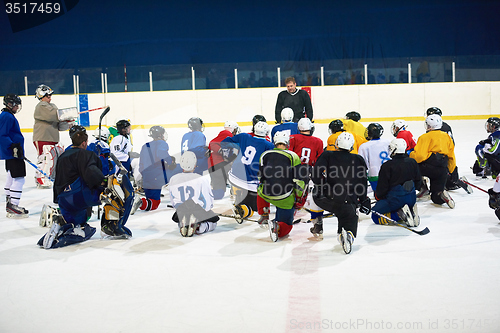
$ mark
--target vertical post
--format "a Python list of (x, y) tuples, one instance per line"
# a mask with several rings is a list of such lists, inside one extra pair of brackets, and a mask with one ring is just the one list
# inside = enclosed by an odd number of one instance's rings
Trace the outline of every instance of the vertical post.
[(126, 93), (128, 91), (128, 87), (127, 76), (126, 64), (124, 64), (124, 85), (125, 83), (124, 89)]
[(79, 95), (80, 94), (79, 89), (79, 75), (76, 75), (76, 93)]
[(150, 70), (149, 74), (150, 88), (151, 93), (153, 90), (153, 82), (152, 77), (152, 73)]
[(320, 73), (321, 79), (321, 86), (324, 86), (324, 68), (325, 67), (321, 66), (321, 75)]
[(455, 82), (456, 77), (455, 74), (456, 74), (455, 69), (455, 62), (452, 62), (452, 82)]
[(28, 96), (28, 80), (27, 76), (24, 77), (25, 89), (25, 95)]
[(281, 78), (280, 67), (277, 67), (277, 75), (278, 83), (278, 87), (281, 87)]
[(107, 73), (105, 73), (104, 76), (105, 89), (105, 93), (108, 93), (107, 78)]
[(192, 79), (192, 90), (195, 90), (195, 72), (194, 67), (191, 67)]
[(76, 75), (73, 75), (73, 81), (74, 91), (74, 95), (78, 94), (77, 93), (76, 82)]
[(101, 80), (102, 92), (104, 95), (105, 90), (104, 77), (104, 73), (101, 73)]
[(368, 83), (368, 73), (367, 64), (364, 64), (364, 80), (366, 86)]
[(237, 68), (234, 69), (235, 83), (235, 89), (238, 89), (238, 79)]
[(408, 83), (411, 83), (411, 63), (408, 63)]

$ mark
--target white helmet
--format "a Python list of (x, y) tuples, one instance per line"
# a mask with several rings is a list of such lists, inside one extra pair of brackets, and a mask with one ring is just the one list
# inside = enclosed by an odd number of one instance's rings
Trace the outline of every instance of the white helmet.
[(40, 101), (44, 96), (53, 94), (53, 90), (48, 86), (44, 84), (42, 84), (37, 87), (35, 95)]
[(226, 121), (224, 125), (224, 129), (229, 131), (234, 134), (236, 130), (236, 134), (240, 132), (240, 129), (238, 124), (234, 121)]
[(354, 138), (352, 134), (347, 132), (342, 132), (338, 137), (335, 143), (336, 148), (338, 149), (342, 149), (350, 151), (352, 150), (355, 142)]
[(281, 112), (281, 118), (282, 122), (291, 122), (294, 116), (294, 111), (290, 108), (286, 107), (288, 108), (284, 108)]
[(257, 136), (261, 137), (265, 137), (268, 135), (269, 131), (269, 125), (265, 122), (260, 121), (256, 123), (254, 127), (254, 134)]
[(427, 117), (424, 123), (424, 127), (426, 131), (435, 130), (441, 129), (442, 125), (442, 119), (439, 115), (435, 114), (432, 114)]
[(298, 122), (298, 130), (301, 131), (309, 131), (311, 130), (313, 126), (309, 118), (301, 118)]
[[(107, 141), (110, 134), (108, 128), (104, 127), (101, 127), (101, 134), (100, 140), (105, 141)], [(96, 128), (93, 135), (94, 137), (95, 138), (99, 140), (99, 128)]]
[(406, 120), (398, 119), (394, 121), (391, 127), (391, 131), (394, 137), (396, 137), (399, 132), (399, 131), (403, 131), (407, 129), (407, 123), (404, 121)]
[(185, 171), (190, 172), (194, 170), (196, 166), (197, 162), (197, 159), (195, 153), (191, 151), (187, 151), (181, 156), (180, 163), (180, 167)]
[(283, 144), (285, 144), (288, 148), (290, 137), (287, 131), (278, 131), (280, 132), (276, 132), (273, 139), (275, 146), (280, 143)]
[(405, 140), (400, 138), (396, 138), (391, 141), (389, 145), (389, 153), (390, 157), (393, 157), (394, 154), (403, 154), (406, 152), (407, 144)]

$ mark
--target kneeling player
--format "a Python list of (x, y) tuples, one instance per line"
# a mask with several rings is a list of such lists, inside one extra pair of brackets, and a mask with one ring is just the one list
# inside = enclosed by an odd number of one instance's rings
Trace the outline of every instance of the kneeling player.
[(190, 151), (186, 151), (181, 157), (180, 163), (183, 173), (176, 174), (170, 179), (169, 186), (171, 201), (176, 211), (172, 217), (173, 222), (179, 223), (180, 232), (183, 237), (190, 237), (194, 234), (201, 234), (206, 232), (213, 231), (216, 227), (219, 217), (211, 210), (214, 202), (213, 194), (208, 179), (194, 172), (197, 164), (197, 159), (196, 154)]

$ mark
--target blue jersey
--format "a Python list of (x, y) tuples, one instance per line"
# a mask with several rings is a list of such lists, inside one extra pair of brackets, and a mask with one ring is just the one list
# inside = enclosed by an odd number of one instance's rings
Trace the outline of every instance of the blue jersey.
[[(105, 141), (101, 141), (99, 145), (97, 145), (97, 141), (94, 141), (87, 146), (87, 150), (92, 151), (98, 155), (101, 161), (102, 165), (102, 171), (105, 176), (110, 175), (116, 172), (116, 164), (109, 158), (110, 154), (110, 150), (108, 145)], [(70, 147), (73, 145), (70, 145), (66, 150)]]
[(154, 141), (144, 144), (140, 153), (140, 159), (139, 170), (143, 177), (143, 189), (161, 189), (163, 185), (167, 184), (168, 180), (165, 163), (170, 164), (172, 163), (172, 159), (169, 153), (169, 144), (163, 140), (154, 140)]
[(489, 134), (488, 139), (491, 140), (491, 144), (485, 144), (484, 148), (483, 149), (485, 153), (497, 156), (500, 155), (500, 131), (496, 131), (493, 133)]
[(207, 151), (206, 137), (202, 132), (198, 131), (187, 132), (182, 138), (181, 145), (181, 151), (182, 155), (185, 151), (191, 151), (196, 154), (197, 160), (197, 165), (194, 171), (196, 173), (201, 174), (208, 169), (208, 158), (205, 154)]
[(287, 122), (274, 126), (271, 132), (271, 138), (272, 142), (274, 140), (274, 136), (277, 132), (286, 131), (289, 135), (289, 136), (297, 134), (299, 134), (298, 128), (298, 124), (293, 122)]
[(15, 117), (11, 112), (5, 110), (0, 113), (0, 159), (5, 160), (9, 159), (13, 159), (13, 153), (10, 147), (13, 143), (20, 143), (24, 152), (24, 138), (21, 132), (18, 120)]
[(221, 147), (224, 149), (237, 148), (239, 151), (238, 155), (234, 161), (231, 169), (229, 173), (229, 179), (232, 184), (240, 188), (247, 189), (256, 193), (259, 182), (258, 176), (260, 155), (264, 152), (268, 150), (274, 149), (274, 145), (264, 138), (254, 137), (247, 133), (242, 133), (232, 137), (228, 137), (221, 142)]

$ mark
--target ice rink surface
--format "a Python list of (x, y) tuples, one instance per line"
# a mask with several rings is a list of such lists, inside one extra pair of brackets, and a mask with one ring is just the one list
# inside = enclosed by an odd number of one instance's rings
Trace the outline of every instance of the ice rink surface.
[[(176, 223), (171, 220), (173, 209), (167, 207), (169, 200), (167, 190), (158, 210), (151, 212), (138, 211), (126, 224), (134, 232), (130, 240), (103, 240), (99, 234), (100, 224), (94, 214), (89, 223), (99, 230), (90, 241), (60, 249), (44, 250), (35, 244), (48, 229), (38, 226), (41, 207), (52, 202), (52, 191), (36, 189), (34, 182), (34, 169), (27, 164), (28, 173), (21, 202), (30, 212), (29, 218), (16, 220), (0, 216), (0, 332), (260, 332), (494, 332), (500, 332), (500, 223), (488, 205), (488, 195), (476, 189), (471, 196), (461, 189), (450, 192), (457, 205), (454, 210), (425, 201), (418, 201), (421, 224), (419, 230), (427, 227), (432, 231), (423, 237), (399, 227), (375, 225), (367, 216), (361, 215), (357, 237), (351, 255), (345, 255), (336, 239), (337, 219), (325, 219), (323, 240), (317, 240), (309, 233), (310, 223), (297, 223), (288, 237), (272, 244), (267, 230), (252, 222), (237, 223), (231, 218), (222, 218), (214, 232), (189, 238), (181, 237)], [(459, 174), (483, 189), (491, 188), (495, 180), (476, 178), (471, 171), (476, 143), (487, 136), (483, 120), (448, 121), (454, 133)], [(168, 129), (170, 150), (178, 156), (181, 138), (188, 128)], [(148, 141), (147, 130), (133, 130), (134, 152)], [(25, 133), (27, 156), (35, 162), (36, 156), (30, 133)], [(423, 122), (408, 122), (415, 138), (424, 133)], [(231, 208), (228, 190), (224, 199), (217, 202), (216, 212)], [(327, 142), (327, 124), (318, 124), (315, 134)], [(206, 141), (212, 140), (222, 128), (205, 128)], [(383, 122), (385, 138), (392, 139), (389, 122)], [(69, 144), (68, 133), (61, 133), (63, 144)], [(0, 171), (0, 183), (5, 184), (5, 171)]]

